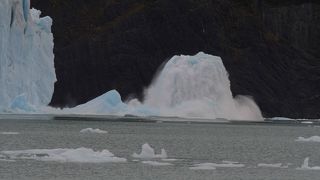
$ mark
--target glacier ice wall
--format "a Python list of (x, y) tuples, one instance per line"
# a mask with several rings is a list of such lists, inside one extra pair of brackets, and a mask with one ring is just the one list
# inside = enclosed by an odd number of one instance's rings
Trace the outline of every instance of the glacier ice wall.
[[(53, 92), (56, 79), (54, 65), (53, 42), (53, 36), (51, 32), (52, 19), (49, 17), (40, 18), (41, 11), (33, 9), (30, 10), (30, 0), (1, 0), (0, 5), (0, 111), (6, 109), (10, 106), (17, 104), (17, 98), (22, 95), (28, 103), (38, 106), (46, 105), (50, 102)], [(11, 104), (12, 100), (16, 103)]]

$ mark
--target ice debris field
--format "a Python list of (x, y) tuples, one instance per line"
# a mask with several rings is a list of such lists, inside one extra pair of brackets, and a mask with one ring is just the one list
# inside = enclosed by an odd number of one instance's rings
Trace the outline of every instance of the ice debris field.
[[(144, 143), (141, 148), (141, 153), (139, 154), (134, 153), (131, 157), (139, 159), (133, 159), (122, 157), (118, 157), (106, 149), (100, 151), (96, 151), (92, 149), (83, 147), (79, 148), (72, 149), (68, 148), (48, 149), (36, 149), (22, 150), (4, 151), (0, 151), (0, 161), (13, 162), (23, 160), (50, 161), (60, 163), (131, 163), (139, 163), (152, 166), (173, 166), (178, 161), (183, 161), (183, 159), (167, 159), (168, 155), (162, 147), (161, 154), (156, 154), (154, 149), (147, 143)], [(214, 170), (222, 168), (287, 168), (292, 167), (292, 163), (286, 163), (286, 166), (282, 163), (267, 164), (265, 163), (259, 163), (254, 166), (247, 166), (246, 164), (233, 161), (223, 161), (220, 163), (209, 162), (197, 163), (192, 163), (189, 167), (190, 170)], [(294, 168), (297, 170), (320, 170), (320, 166), (309, 166), (309, 156), (303, 160), (302, 166)]]
[(54, 89), (54, 85), (56, 78), (54, 66), (53, 41), (53, 35), (51, 31), (52, 20), (49, 16), (40, 18), (41, 11), (34, 9), (30, 9), (30, 0), (3, 0), (0, 6), (0, 56), (0, 113), (19, 113), (82, 114), (91, 114), (114, 115), (122, 116), (128, 114), (140, 116), (167, 116), (214, 119), (219, 118), (238, 120), (262, 120), (261, 112), (256, 104), (250, 97), (242, 96), (233, 97), (230, 88), (230, 83), (227, 72), (220, 57), (209, 55), (201, 52), (193, 56), (189, 56), (181, 55), (172, 57), (164, 66), (164, 67), (154, 79), (150, 87), (146, 89), (143, 103), (136, 99), (132, 99), (129, 101), (123, 102), (120, 95), (116, 90), (112, 90), (86, 103), (70, 109), (59, 110), (47, 106), (51, 99)]

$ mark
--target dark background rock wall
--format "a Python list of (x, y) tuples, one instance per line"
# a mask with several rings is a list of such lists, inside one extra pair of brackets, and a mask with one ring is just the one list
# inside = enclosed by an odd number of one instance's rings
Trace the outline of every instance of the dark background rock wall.
[(320, 98), (320, 1), (312, 0), (201, 0), (105, 0), (32, 0), (32, 6), (42, 10), (44, 15), (50, 15), (54, 20), (53, 31), (55, 39), (55, 64), (58, 81), (55, 85), (55, 90), (51, 105), (60, 107), (76, 105), (87, 101), (112, 89), (117, 89), (124, 99), (132, 94), (141, 97), (142, 90), (149, 85), (155, 72), (162, 63), (177, 54), (195, 54), (200, 51), (221, 56), (230, 75), (231, 88), (234, 95), (240, 94), (251, 95), (262, 109), (264, 116), (283, 116), (297, 118), (320, 118)]

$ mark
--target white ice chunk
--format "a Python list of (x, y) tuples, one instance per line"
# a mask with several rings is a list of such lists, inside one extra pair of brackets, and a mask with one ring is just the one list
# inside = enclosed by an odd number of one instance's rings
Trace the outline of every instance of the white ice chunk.
[(295, 141), (302, 142), (320, 142), (320, 136), (313, 136), (306, 138), (302, 137), (298, 137)]
[(173, 165), (173, 164), (166, 162), (151, 161), (142, 161), (143, 164), (146, 164), (154, 166), (164, 166)]
[(299, 168), (296, 169), (298, 170), (320, 170), (320, 166), (316, 166), (310, 167), (309, 164), (309, 157), (308, 157), (306, 158), (305, 158), (303, 163), (301, 167)]
[(126, 162), (126, 159), (117, 157), (106, 149), (101, 151), (95, 151), (91, 149), (85, 148), (81, 147), (83, 148), (71, 149), (33, 149), (29, 150), (7, 151), (1, 151), (0, 154), (2, 153), (3, 155), (7, 156), (11, 159), (16, 160), (22, 159), (26, 159), (42, 161), (52, 161), (65, 163), (65, 162), (88, 163), (98, 163), (121, 162)]
[(217, 168), (215, 167), (210, 165), (202, 164), (203, 165), (192, 166), (194, 167), (189, 167), (189, 169), (194, 170), (214, 170)]
[(79, 132), (82, 133), (95, 133), (102, 134), (109, 133), (107, 131), (98, 129), (88, 128), (84, 128), (86, 129), (83, 129)]
[(194, 164), (192, 168), (191, 166), (190, 169), (195, 170), (213, 170), (217, 168), (238, 168), (245, 167), (245, 165), (243, 164), (241, 164), (237, 162), (228, 161), (224, 161), (224, 162), (220, 164), (216, 163), (206, 163)]
[(17, 135), (21, 133), (18, 132), (0, 132), (1, 135)]
[(160, 158), (167, 158), (167, 154), (165, 150), (166, 149), (161, 149), (161, 154), (156, 154), (153, 148), (147, 143), (146, 143), (142, 145), (142, 149), (140, 154), (134, 153), (132, 156), (135, 158), (147, 159)]
[(274, 117), (270, 119), (275, 120), (286, 120), (284, 121), (291, 120), (295, 120), (290, 118), (284, 117)]
[(268, 163), (260, 163), (256, 166), (260, 167), (275, 168), (288, 168), (288, 165), (284, 166), (282, 166), (282, 163), (266, 164)]
[(161, 159), (161, 161), (169, 162), (178, 161), (178, 159), (170, 158), (164, 158), (166, 159)]

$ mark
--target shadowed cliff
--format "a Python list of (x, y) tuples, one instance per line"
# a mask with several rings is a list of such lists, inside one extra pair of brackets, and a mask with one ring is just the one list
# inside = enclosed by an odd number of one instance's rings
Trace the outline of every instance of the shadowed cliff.
[(240, 94), (251, 95), (257, 102), (265, 116), (283, 116), (297, 118), (320, 118), (320, 94), (320, 2), (311, 0), (280, 1), (270, 0), (198, 0), (126, 0), (122, 1), (110, 0), (96, 0), (92, 1), (80, 0), (50, 0), (46, 1), (32, 0), (33, 6), (42, 10), (45, 15), (50, 15), (54, 20), (53, 30), (55, 38), (55, 64), (58, 81), (55, 85), (55, 90), (51, 105), (60, 107), (71, 106), (85, 102), (112, 89), (117, 89), (124, 98), (132, 94), (140, 97), (144, 87), (148, 86), (158, 67), (166, 60), (176, 54), (195, 54), (200, 51), (221, 56), (230, 75), (231, 88), (234, 95)]

